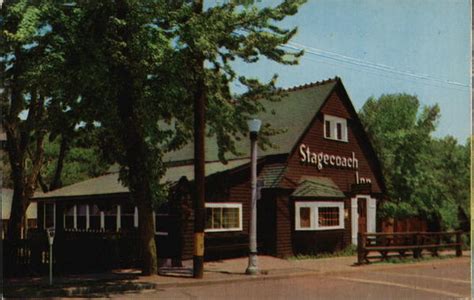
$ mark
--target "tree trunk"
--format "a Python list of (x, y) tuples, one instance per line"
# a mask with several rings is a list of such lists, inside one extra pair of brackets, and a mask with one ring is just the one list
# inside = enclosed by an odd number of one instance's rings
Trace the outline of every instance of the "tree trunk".
[[(154, 173), (148, 172), (150, 167), (148, 163), (150, 153), (146, 150), (148, 146), (144, 139), (142, 119), (140, 116), (140, 110), (138, 101), (142, 92), (139, 82), (141, 78), (135, 78), (133, 72), (133, 57), (126, 47), (121, 54), (128, 58), (127, 64), (121, 63), (115, 64), (113, 72), (117, 79), (117, 104), (119, 116), (121, 123), (118, 127), (121, 138), (121, 142), (125, 149), (125, 156), (121, 164), (128, 167), (128, 183), (134, 203), (138, 206), (140, 243), (142, 255), (142, 274), (146, 276), (157, 274), (158, 270), (156, 247), (154, 235), (152, 199), (153, 195), (150, 185), (150, 180), (155, 180), (147, 175)], [(129, 16), (130, 11), (129, 2), (121, 0), (116, 2), (117, 14), (117, 18), (126, 22)], [(128, 26), (119, 28), (119, 40), (127, 45), (132, 42), (132, 32), (134, 28)]]
[(151, 201), (145, 201), (146, 203), (141, 202), (138, 206), (139, 225), (143, 264), (142, 267), (142, 275), (148, 276), (153, 275), (158, 273), (157, 249), (156, 248), (154, 229), (153, 214), (152, 215), (153, 210), (151, 205)]
[(49, 188), (49, 191), (52, 191), (61, 187), (62, 186), (61, 177), (65, 157), (67, 153), (69, 146), (68, 138), (67, 138), (63, 135), (61, 135), (61, 141), (59, 154), (57, 162), (54, 176)]
[[(28, 110), (28, 115), (25, 121), (20, 120), (16, 111), (15, 106), (20, 107), (21, 105), (17, 104), (13, 105), (13, 100), (18, 101), (22, 101), (21, 96), (12, 97), (12, 103), (10, 115), (6, 123), (7, 143), (7, 147), (11, 169), (14, 189), (9, 224), (7, 232), (7, 238), (11, 240), (21, 239), (21, 229), (26, 220), (26, 211), (35, 192), (37, 181), (43, 161), (44, 147), (43, 143), (45, 134), (45, 131), (38, 127), (38, 123), (42, 120), (44, 109), (44, 97), (37, 98), (36, 92), (32, 92), (32, 96)], [(32, 162), (31, 168), (27, 175), (25, 161), (27, 152), (29, 154)], [(35, 151), (32, 153), (27, 150), (30, 145), (32, 133), (35, 141)]]
[(19, 240), (21, 237), (21, 232), (22, 224), (24, 224), (25, 220), (26, 209), (28, 205), (28, 199), (25, 197), (21, 186), (19, 187), (15, 186), (13, 195), (12, 202), (10, 217), (8, 224), (7, 233), (7, 240)]

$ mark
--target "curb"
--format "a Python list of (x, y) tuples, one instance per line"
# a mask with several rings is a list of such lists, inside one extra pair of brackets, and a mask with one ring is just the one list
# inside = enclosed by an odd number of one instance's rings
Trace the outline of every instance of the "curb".
[(156, 285), (152, 283), (129, 283), (112, 286), (98, 287), (78, 287), (72, 288), (67, 291), (67, 296), (89, 296), (89, 297), (93, 294), (108, 294), (122, 292), (129, 292), (147, 290), (151, 290), (156, 289)]
[[(246, 275), (246, 277), (238, 278), (208, 279), (190, 282), (155, 283), (155, 288), (170, 288), (187, 287), (204, 286), (214, 284), (222, 284), (243, 282), (252, 281), (263, 281), (268, 280), (297, 278), (301, 277), (312, 276), (335, 275), (343, 273), (348, 273), (359, 272), (369, 270), (381, 270), (405, 268), (432, 265), (433, 261), (428, 261), (424, 262), (413, 263), (409, 265), (405, 264), (390, 264), (376, 265), (370, 268), (364, 269), (364, 266), (355, 266), (351, 269), (346, 270), (328, 271), (324, 271), (313, 269), (299, 269), (304, 271), (283, 274), (267, 275)], [(437, 264), (445, 264), (452, 263), (452, 261), (446, 260), (441, 261), (434, 261)], [(469, 256), (463, 256), (464, 258)]]
[(301, 272), (284, 274), (270, 275), (246, 275), (246, 277), (238, 278), (228, 278), (218, 279), (204, 280), (189, 282), (183, 282), (161, 283), (155, 283), (155, 288), (167, 288), (190, 287), (223, 284), (244, 282), (253, 281), (260, 281), (291, 278), (310, 276), (319, 275), (323, 274), (319, 271), (308, 271), (306, 272)]
[[(445, 264), (452, 263), (451, 259), (448, 260), (419, 262), (410, 264), (404, 264), (396, 265), (392, 264), (372, 265), (374, 267), (365, 268), (362, 266), (355, 266), (349, 269), (332, 271), (324, 271), (316, 269), (295, 268), (288, 270), (288, 273), (278, 274), (242, 275), (242, 277), (221, 278), (209, 279), (195, 280), (187, 282), (183, 281), (179, 282), (163, 282), (165, 283), (150, 282), (143, 278), (117, 283), (113, 285), (101, 285), (85, 287), (67, 287), (50, 290), (38, 290), (27, 297), (90, 297), (96, 294), (110, 294), (124, 292), (135, 292), (147, 290), (153, 290), (165, 288), (196, 287), (201, 286), (214, 285), (254, 281), (260, 281), (284, 279), (296, 278), (312, 276), (337, 275), (343, 273), (348, 273), (375, 270), (382, 270), (403, 268), (429, 265), (436, 264)], [(463, 256), (462, 258), (472, 258), (469, 256)], [(302, 270), (295, 272), (290, 270)], [(13, 295), (14, 298), (19, 295)], [(99, 279), (97, 282), (103, 281)]]
[(132, 291), (151, 290), (156, 288), (154, 283), (144, 282), (124, 282), (111, 286), (73, 287), (61, 287), (53, 288), (49, 290), (38, 290), (35, 292), (29, 292), (28, 295), (17, 295), (14, 293), (10, 295), (4, 293), (3, 296), (7, 298), (15, 298), (19, 297), (24, 298), (33, 298), (56, 297), (75, 297), (73, 296), (85, 297), (90, 296), (94, 294), (107, 294)]

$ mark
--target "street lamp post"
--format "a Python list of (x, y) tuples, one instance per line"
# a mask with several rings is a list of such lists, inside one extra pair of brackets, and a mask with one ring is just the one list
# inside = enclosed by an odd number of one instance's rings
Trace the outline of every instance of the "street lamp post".
[(252, 119), (247, 122), (249, 127), (251, 144), (251, 205), (250, 228), (249, 258), (248, 266), (246, 270), (246, 274), (254, 275), (258, 273), (257, 260), (257, 145), (258, 133), (260, 129), (261, 125), (261, 120), (257, 119)]

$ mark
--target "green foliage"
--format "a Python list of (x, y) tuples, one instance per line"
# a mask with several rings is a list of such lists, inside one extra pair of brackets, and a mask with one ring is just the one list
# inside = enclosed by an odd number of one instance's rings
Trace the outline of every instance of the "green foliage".
[(395, 94), (393, 95), (383, 95), (378, 99), (370, 98), (361, 109), (359, 116), (380, 159), (390, 201), (384, 203), (381, 216), (400, 218), (417, 215), (424, 217), (444, 229), (458, 228), (459, 224), (458, 215), (460, 208), (467, 213), (469, 205), (469, 146), (459, 145), (453, 137), (446, 137), (442, 139), (436, 139), (431, 136), (436, 127), (440, 113), (437, 105), (421, 108), (417, 97), (405, 94)]
[[(101, 159), (101, 155), (98, 147), (94, 144), (84, 144), (80, 143), (80, 140), (75, 140), (69, 147), (64, 159), (64, 166), (61, 173), (60, 185), (65, 186), (79, 182), (84, 180), (102, 175), (106, 172), (109, 166), (105, 161)], [(45, 160), (42, 172), (42, 177), (44, 182), (49, 185), (53, 182), (58, 162), (58, 154), (60, 151), (60, 138), (57, 138), (52, 141), (45, 142)]]
[[(246, 120), (263, 109), (262, 95), (278, 101), (275, 84), (276, 76), (269, 83), (260, 83), (257, 79), (240, 76), (233, 70), (232, 62), (237, 59), (250, 63), (256, 62), (263, 56), (282, 64), (295, 64), (302, 52), (290, 53), (279, 47), (294, 36), (296, 29), (283, 29), (277, 26), (277, 22), (296, 13), (298, 8), (304, 1), (298, 0), (285, 1), (272, 8), (261, 8), (252, 1), (228, 1), (222, 4), (217, 3), (204, 10), (199, 9), (199, 1), (158, 1), (139, 2), (123, 0), (116, 3), (112, 1), (90, 1), (78, 2), (75, 9), (82, 12), (76, 15), (77, 32), (90, 32), (95, 34), (81, 37), (77, 45), (79, 53), (77, 75), (85, 88), (81, 93), (83, 99), (93, 111), (95, 120), (100, 122), (102, 147), (112, 161), (117, 161), (121, 166), (121, 178), (132, 190), (135, 182), (142, 182), (145, 176), (156, 201), (164, 200), (163, 186), (158, 183), (166, 170), (162, 159), (165, 153), (179, 149), (192, 140), (194, 127), (192, 110), (194, 97), (199, 88), (205, 92), (206, 102), (207, 135), (216, 137), (218, 147), (221, 160), (225, 161), (225, 153), (236, 153), (235, 142), (248, 134)], [(247, 90), (240, 95), (231, 96), (230, 85), (238, 80)], [(262, 130), (262, 146), (268, 144), (267, 136), (276, 132), (265, 123)], [(140, 161), (131, 162), (132, 154), (140, 156)]]

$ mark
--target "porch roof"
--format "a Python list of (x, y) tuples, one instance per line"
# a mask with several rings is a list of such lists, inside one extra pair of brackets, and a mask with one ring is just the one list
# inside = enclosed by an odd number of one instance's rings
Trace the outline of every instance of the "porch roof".
[(292, 194), (291, 197), (306, 198), (315, 197), (340, 198), (345, 198), (344, 194), (334, 182), (330, 178), (326, 177), (302, 177), (298, 186)]

